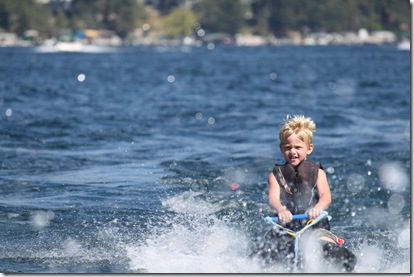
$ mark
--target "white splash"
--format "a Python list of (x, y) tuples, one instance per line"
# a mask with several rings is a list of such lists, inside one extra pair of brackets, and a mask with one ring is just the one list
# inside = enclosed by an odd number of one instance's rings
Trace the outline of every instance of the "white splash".
[(38, 212), (34, 212), (31, 217), (30, 222), (33, 227), (37, 229), (42, 229), (46, 227), (50, 224), (50, 222), (54, 217), (54, 213), (51, 211), (46, 211), (48, 212), (42, 211), (36, 211)]
[(67, 238), (63, 243), (63, 249), (66, 256), (76, 256), (80, 255), (82, 248), (82, 247), (81, 243), (77, 240), (72, 238)]
[(381, 264), (383, 263), (384, 257), (383, 251), (379, 246), (373, 245), (363, 245), (361, 250), (359, 252), (355, 253), (357, 257), (358, 261), (355, 270), (359, 273), (377, 273), (381, 271)]
[(211, 214), (216, 212), (221, 209), (219, 206), (209, 202), (206, 200), (201, 198), (203, 192), (195, 192), (190, 190), (181, 194), (162, 201), (163, 206), (174, 212), (186, 214)]
[[(176, 219), (172, 219), (163, 227), (154, 227), (138, 241), (130, 241), (122, 245), (125, 254), (129, 261), (130, 270), (134, 272), (157, 273), (286, 273), (283, 265), (276, 264), (265, 268), (259, 259), (249, 257), (251, 241), (247, 234), (247, 229), (231, 227), (227, 222), (216, 217), (215, 213), (221, 210), (220, 204), (211, 202), (200, 192), (195, 192), (190, 190), (179, 195), (172, 197), (163, 201), (164, 207), (178, 214)], [(354, 273), (410, 273), (410, 225), (402, 219), (401, 214), (393, 214), (388, 208), (370, 208), (359, 210), (356, 220), (362, 215), (364, 224), (368, 226), (369, 233), (360, 233), (361, 242), (355, 243), (345, 236), (346, 245), (358, 258)], [(343, 269), (334, 264), (328, 265), (322, 262), (322, 253), (315, 252), (314, 244), (301, 241), (302, 252), (308, 253), (304, 256), (306, 270), (299, 273), (344, 273)], [(405, 226), (400, 230), (395, 230), (395, 226)], [(394, 242), (394, 245), (386, 244)]]
[(410, 241), (410, 227), (409, 225), (406, 227), (399, 233), (398, 238), (398, 247), (401, 248), (406, 249), (410, 249), (411, 244)]
[(149, 273), (229, 273), (260, 272), (260, 267), (252, 260), (248, 260), (248, 241), (244, 235), (237, 230), (231, 229), (222, 222), (218, 221), (212, 226), (208, 226), (207, 222), (193, 222), (191, 226), (183, 226), (186, 224), (176, 224), (171, 228), (159, 234), (151, 236), (142, 245), (134, 245), (130, 244), (125, 247), (127, 255), (130, 260), (130, 266), (132, 270), (137, 271), (144, 270)]

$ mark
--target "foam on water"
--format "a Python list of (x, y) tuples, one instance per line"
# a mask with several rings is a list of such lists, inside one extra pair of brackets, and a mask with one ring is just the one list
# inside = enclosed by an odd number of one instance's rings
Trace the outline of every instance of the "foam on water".
[(171, 197), (162, 202), (165, 207), (179, 214), (169, 227), (153, 230), (141, 244), (129, 244), (125, 246), (132, 270), (153, 273), (240, 273), (263, 272), (258, 262), (249, 258), (249, 240), (245, 231), (230, 226), (213, 214), (223, 208), (217, 204), (213, 204), (200, 198), (201, 192), (188, 191), (179, 195)]
[[(164, 207), (178, 213), (177, 217), (171, 220), (167, 227), (158, 227), (147, 235), (143, 241), (125, 244), (124, 248), (129, 261), (130, 269), (134, 272), (163, 273), (281, 273), (290, 272), (291, 268), (282, 265), (264, 266), (261, 260), (249, 257), (251, 249), (251, 240), (248, 233), (248, 228), (236, 228), (214, 215), (220, 208), (217, 204), (213, 204), (199, 198), (200, 192), (187, 191), (176, 196), (170, 197), (163, 202)], [(354, 273), (376, 273), (387, 272), (406, 273), (410, 272), (410, 222), (404, 222), (402, 228), (396, 230), (394, 226), (401, 226), (401, 218), (394, 218), (390, 223), (385, 220), (378, 222), (374, 220), (368, 222), (370, 227), (377, 223), (377, 230), (358, 234), (359, 243), (347, 242), (346, 246), (359, 258)], [(321, 262), (321, 253), (316, 253), (311, 243), (301, 242), (301, 249), (305, 254), (305, 269), (296, 272), (309, 273), (344, 273), (343, 269), (334, 264), (330, 265)], [(384, 209), (368, 211), (368, 217), (380, 218), (386, 216), (395, 216)]]
[(126, 247), (128, 256), (131, 260), (131, 268), (135, 270), (143, 269), (147, 272), (152, 273), (228, 273), (257, 272), (260, 270), (259, 266), (247, 258), (248, 249), (246, 237), (237, 230), (233, 230), (221, 222), (209, 227), (207, 223), (196, 222), (191, 226), (184, 226), (177, 223), (170, 229), (159, 235), (149, 237), (142, 246), (130, 245)]
[(162, 201), (163, 205), (172, 211), (196, 215), (190, 218), (170, 219), (166, 220), (164, 227), (153, 228), (147, 236), (146, 240), (138, 245), (134, 244), (129, 244), (125, 246), (127, 255), (131, 260), (130, 265), (132, 270), (138, 271), (157, 272), (181, 272), (192, 271), (190, 266), (198, 263), (199, 253), (203, 250), (203, 246), (206, 242), (199, 239), (205, 237), (199, 233), (202, 229), (197, 230), (196, 226), (201, 218), (215, 211), (214, 207), (206, 202), (202, 202), (207, 205), (198, 205), (198, 197), (201, 193), (194, 193), (190, 190), (181, 194)]
[(381, 242), (377, 242), (373, 244), (364, 244), (360, 246), (360, 250), (354, 252), (357, 256), (358, 260), (355, 270), (356, 273), (410, 273), (410, 249), (405, 247), (403, 248), (387, 249)]

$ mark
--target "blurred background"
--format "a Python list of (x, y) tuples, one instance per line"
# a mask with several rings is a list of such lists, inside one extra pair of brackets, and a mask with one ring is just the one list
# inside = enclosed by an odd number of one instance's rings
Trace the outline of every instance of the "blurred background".
[(97, 0), (0, 0), (0, 45), (27, 45), (74, 41), (90, 44), (109, 45), (132, 44), (166, 44), (179, 43), (190, 44), (206, 42), (247, 45), (274, 44), (340, 44), (363, 43), (384, 43), (397, 42), (410, 37), (410, 2), (406, 0), (391, 1), (383, 0), (360, 1), (354, 0), (289, 1), (255, 0)]

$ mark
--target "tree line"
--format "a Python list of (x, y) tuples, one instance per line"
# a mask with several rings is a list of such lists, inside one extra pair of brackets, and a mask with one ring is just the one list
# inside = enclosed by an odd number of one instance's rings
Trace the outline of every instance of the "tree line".
[(87, 29), (103, 29), (112, 31), (124, 39), (131, 33), (145, 25), (148, 31), (158, 32), (170, 37), (175, 38), (186, 35), (193, 35), (200, 29), (207, 33), (225, 33), (232, 36), (238, 33), (243, 33), (264, 36), (273, 35), (279, 37), (287, 36), (291, 31), (310, 32), (329, 32), (356, 31), (363, 27), (369, 31), (386, 30), (397, 32), (408, 32), (411, 25), (411, 8), (409, 0), (151, 0), (71, 0), (52, 0), (48, 1), (24, 0), (0, 0), (0, 32), (12, 32), (22, 37), (27, 29), (35, 29), (44, 37), (56, 36), (63, 31), (73, 31)]

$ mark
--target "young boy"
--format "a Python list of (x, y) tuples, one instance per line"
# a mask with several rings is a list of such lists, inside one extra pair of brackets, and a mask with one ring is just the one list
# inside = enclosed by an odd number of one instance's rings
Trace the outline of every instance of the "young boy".
[[(275, 165), (273, 172), (269, 174), (268, 180), (269, 188), (269, 204), (271, 208), (275, 209), (281, 222), (289, 224), (292, 220), (292, 214), (301, 214), (308, 213), (310, 220), (318, 217), (322, 212), (328, 208), (331, 203), (331, 195), (326, 175), (322, 167), (319, 163), (312, 163), (307, 161), (307, 157), (312, 153), (314, 147), (312, 143), (313, 132), (316, 130), (316, 126), (312, 119), (297, 115), (293, 117), (287, 117), (280, 130), (279, 136), (280, 142), (280, 149), (286, 162), (284, 165)], [(291, 224), (286, 226), (295, 231), (304, 227), (303, 224)], [(318, 226), (330, 230), (328, 219), (318, 224)]]
[[(281, 224), (286, 228), (297, 231), (305, 227), (308, 220), (298, 220), (292, 221), (292, 214), (308, 214), (310, 219), (316, 219), (331, 203), (331, 195), (326, 174), (319, 162), (309, 162), (307, 159), (314, 149), (312, 142), (313, 133), (317, 128), (311, 118), (307, 118), (302, 115), (296, 115), (292, 117), (288, 116), (280, 129), (280, 149), (286, 162), (282, 165), (275, 165), (272, 173), (268, 175), (269, 195), (269, 206), (276, 211)], [(313, 239), (317, 238), (320, 243), (325, 258), (348, 271), (352, 271), (356, 263), (355, 255), (342, 246), (343, 241), (330, 232), (330, 227), (328, 219), (324, 218), (312, 227), (314, 231)], [(293, 258), (294, 238), (283, 230), (273, 229), (265, 235), (261, 250), (257, 252), (269, 262), (273, 261), (292, 262)]]

